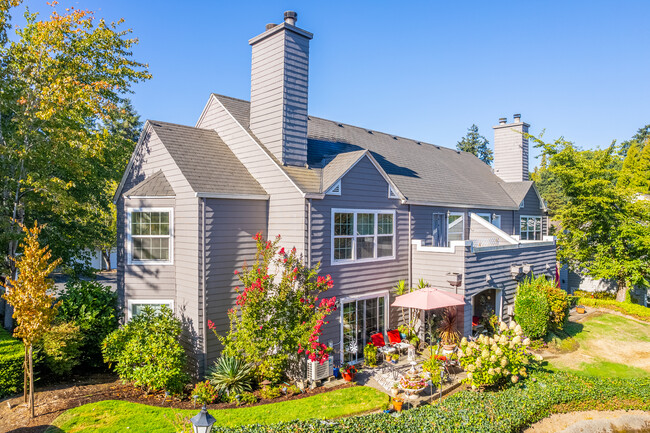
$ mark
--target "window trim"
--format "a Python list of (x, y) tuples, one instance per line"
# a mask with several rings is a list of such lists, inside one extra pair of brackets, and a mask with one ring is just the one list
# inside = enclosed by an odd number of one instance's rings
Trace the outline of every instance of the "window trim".
[(132, 312), (132, 308), (134, 304), (154, 305), (167, 305), (174, 312), (174, 301), (171, 299), (145, 299), (129, 298), (127, 301), (127, 321), (131, 320), (133, 316)]
[(464, 241), (465, 239), (466, 220), (466, 216), (465, 212), (448, 211), (447, 222), (447, 241), (448, 247), (452, 241), (449, 237), (449, 232), (450, 234), (449, 227), (450, 229), (449, 222), (450, 216), (461, 216), (462, 228), (461, 237), (460, 241)]
[[(394, 209), (390, 210), (372, 209), (353, 209), (331, 208), (330, 241), (330, 265), (338, 265), (356, 263), (363, 263), (379, 261), (392, 260), (396, 259), (396, 212)], [(353, 213), (352, 259), (335, 259), (334, 254), (335, 234), (334, 236), (335, 216), (336, 213)], [(374, 236), (375, 237), (373, 258), (357, 259), (356, 242), (357, 237), (369, 237), (362, 235), (356, 235), (357, 225), (357, 214), (363, 214), (365, 213), (374, 214)], [(378, 222), (378, 214), (391, 214), (393, 218), (392, 251), (393, 253), (391, 256), (377, 257), (377, 237), (382, 236), (377, 234)], [(351, 236), (339, 236), (344, 238), (348, 238)]]
[[(376, 291), (365, 294), (356, 295), (352, 295), (340, 298), (339, 302), (340, 310), (340, 314), (339, 318), (340, 322), (339, 326), (340, 330), (340, 339), (339, 343), (340, 351), (340, 358), (341, 362), (344, 362), (345, 349), (344, 344), (344, 332), (343, 328), (344, 316), (344, 304), (347, 303), (361, 301), (375, 298), (377, 299), (384, 298), (384, 337), (386, 337), (386, 333), (390, 328), (390, 290), (379, 290), (381, 291)], [(356, 360), (353, 364), (358, 363)]]
[(341, 180), (339, 180), (333, 184), (325, 193), (326, 195), (341, 196), (342, 188), (341, 184)]
[(388, 198), (391, 199), (397, 199), (401, 198), (399, 196), (390, 183), (388, 185)]
[[(520, 215), (519, 230), (519, 240), (524, 242), (529, 241), (543, 241), (544, 236), (543, 231), (544, 233), (543, 226), (543, 216), (539, 215)], [(538, 239), (523, 239), (522, 237), (521, 226), (521, 219), (524, 218), (539, 218), (540, 220), (540, 238)], [(527, 233), (531, 233), (530, 231), (526, 230), (525, 232)], [(535, 234), (536, 231), (531, 232)]]
[[(174, 249), (174, 215), (172, 207), (148, 207), (132, 208), (128, 207), (126, 211), (127, 215), (126, 228), (125, 230), (126, 234), (127, 246), (126, 250), (127, 256), (127, 265), (155, 265), (166, 266), (173, 265), (174, 261), (173, 253)], [(131, 220), (133, 212), (169, 212), (169, 259), (165, 261), (151, 260), (133, 260), (132, 253), (132, 248), (133, 242), (131, 230)]]

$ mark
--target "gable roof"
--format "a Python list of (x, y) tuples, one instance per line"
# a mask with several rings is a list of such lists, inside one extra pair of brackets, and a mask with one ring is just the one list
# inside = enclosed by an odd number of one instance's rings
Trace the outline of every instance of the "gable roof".
[(523, 181), (519, 182), (506, 182), (502, 183), (502, 186), (515, 203), (520, 204), (528, 193), (530, 189), (534, 183), (533, 181)]
[(159, 170), (125, 193), (126, 196), (135, 197), (171, 197), (175, 196), (175, 192), (169, 183), (161, 170)]
[[(504, 182), (492, 172), (490, 167), (472, 154), (434, 145), (315, 117), (309, 115), (308, 130), (308, 168), (281, 166), (304, 192), (321, 192), (328, 163), (336, 161), (339, 155), (357, 151), (368, 150), (372, 156), (408, 202), (415, 204), (442, 205), (475, 208), (506, 209), (518, 209), (519, 202), (515, 202), (502, 186)], [(221, 95), (213, 94), (243, 127), (254, 137), (249, 127), (249, 102)], [(337, 169), (332, 166), (332, 173)], [(319, 169), (325, 170), (319, 174)]]
[(148, 121), (154, 131), (178, 166), (184, 176), (194, 191), (198, 194), (262, 195), (267, 195), (265, 191), (223, 141), (215, 131), (170, 123), (157, 121)]

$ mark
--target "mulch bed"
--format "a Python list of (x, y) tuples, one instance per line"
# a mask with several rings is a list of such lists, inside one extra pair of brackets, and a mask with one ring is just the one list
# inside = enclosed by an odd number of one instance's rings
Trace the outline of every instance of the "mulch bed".
[[(0, 400), (0, 433), (43, 433), (54, 419), (66, 410), (86, 404), (107, 400), (119, 400), (161, 407), (167, 407), (179, 409), (198, 409), (201, 405), (195, 404), (191, 396), (191, 389), (187, 390), (182, 399), (175, 397), (165, 397), (163, 392), (145, 394), (144, 390), (128, 385), (122, 384), (115, 375), (106, 373), (79, 374), (64, 382), (45, 387), (38, 383), (36, 384), (35, 405), (35, 418), (30, 420), (28, 410), (23, 403), (21, 395)], [(252, 405), (238, 406), (242, 407), (267, 404), (299, 399), (338, 389), (350, 387), (356, 385), (346, 383), (331, 388), (321, 387), (307, 390), (303, 393), (291, 396), (285, 395), (271, 400), (263, 399)], [(207, 405), (210, 410), (237, 408), (236, 403), (219, 403)]]

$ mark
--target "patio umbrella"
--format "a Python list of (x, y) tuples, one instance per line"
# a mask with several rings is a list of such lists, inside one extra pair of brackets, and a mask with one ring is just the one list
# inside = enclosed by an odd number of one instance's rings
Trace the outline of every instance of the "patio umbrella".
[(396, 307), (403, 307), (424, 310), (428, 310), (451, 307), (461, 306), (465, 306), (464, 296), (454, 293), (444, 291), (431, 287), (427, 287), (396, 297), (391, 306)]

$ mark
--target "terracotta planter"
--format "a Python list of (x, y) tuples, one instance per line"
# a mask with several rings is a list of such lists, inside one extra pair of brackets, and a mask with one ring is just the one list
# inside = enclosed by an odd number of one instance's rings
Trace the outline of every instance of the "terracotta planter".
[(444, 345), (443, 346), (443, 350), (449, 352), (453, 352), (456, 346), (455, 344), (446, 344)]
[(403, 401), (395, 401), (394, 399), (393, 404), (394, 409), (398, 412), (401, 412), (402, 410)]
[(583, 307), (576, 307), (576, 312), (580, 314), (585, 314), (586, 312), (585, 308)]
[(355, 374), (353, 373), (348, 373), (344, 371), (341, 372), (341, 373), (344, 380), (348, 382), (350, 382), (354, 380)]

